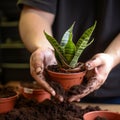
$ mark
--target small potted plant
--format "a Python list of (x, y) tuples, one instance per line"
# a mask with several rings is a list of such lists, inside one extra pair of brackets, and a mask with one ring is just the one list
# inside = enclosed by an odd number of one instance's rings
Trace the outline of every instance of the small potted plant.
[(62, 85), (65, 90), (67, 90), (71, 87), (75, 85), (80, 85), (82, 82), (85, 75), (86, 71), (84, 67), (84, 63), (78, 62), (78, 60), (80, 57), (85, 48), (90, 45), (93, 41), (94, 40), (89, 41), (94, 30), (96, 25), (96, 20), (94, 24), (95, 25), (93, 25), (85, 31), (79, 39), (75, 46), (73, 39), (73, 32), (74, 22), (72, 25), (64, 34), (61, 40), (60, 45), (55, 38), (49, 35), (44, 31), (44, 33), (47, 39), (53, 47), (55, 51), (55, 56), (57, 61), (57, 65), (54, 65), (48, 66), (47, 71), (50, 78), (50, 79), (58, 82)]
[(33, 81), (35, 82), (21, 82), (19, 88), (20, 95), (21, 93), (25, 98), (30, 99), (36, 100), (38, 102), (42, 102), (47, 99), (51, 99), (51, 97), (50, 93), (49, 93), (42, 88), (36, 83), (38, 82)]
[(16, 91), (15, 91), (13, 87), (8, 87), (0, 86), (0, 114), (6, 113), (12, 110), (13, 109), (17, 99), (18, 95)]

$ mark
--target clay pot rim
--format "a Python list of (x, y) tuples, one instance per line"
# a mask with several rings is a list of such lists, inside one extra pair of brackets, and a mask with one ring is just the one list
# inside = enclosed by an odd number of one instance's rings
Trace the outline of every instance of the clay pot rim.
[[(45, 88), (43, 88), (35, 81), (32, 82), (21, 82), (18, 87), (19, 89), (23, 88), (30, 89), (33, 91), (43, 91), (41, 90), (45, 91), (43, 89)], [(40, 86), (36, 86), (37, 84)], [(31, 87), (32, 85), (33, 87)], [(26, 85), (27, 85), (27, 86), (26, 87)], [(35, 85), (35, 86), (34, 86), (34, 85)]]
[(69, 75), (67, 76), (72, 75), (76, 75), (84, 73), (86, 73), (86, 70), (78, 72), (72, 72), (74, 73), (70, 72), (72, 73), (66, 73), (58, 72), (47, 69), (46, 68), (47, 72), (49, 72), (54, 74), (63, 75), (67, 75), (65, 76)]
[(88, 112), (85, 114), (90, 113), (99, 113), (97, 112), (101, 113), (103, 112), (106, 113), (116, 113), (114, 114), (118, 113), (119, 114), (118, 112), (109, 111), (105, 110), (97, 110), (99, 111), (94, 111)]
[(106, 113), (111, 114), (120, 115), (120, 113), (119, 112), (115, 112), (109, 111), (102, 110), (98, 111), (94, 111), (88, 112), (83, 115), (83, 119), (86, 115), (89, 115), (93, 113), (97, 113), (95, 114), (100, 113)]
[(32, 90), (34, 92), (38, 91), (39, 92), (46, 92), (42, 87), (40, 88), (32, 88), (21, 86), (19, 86), (19, 88), (24, 90), (25, 89)]

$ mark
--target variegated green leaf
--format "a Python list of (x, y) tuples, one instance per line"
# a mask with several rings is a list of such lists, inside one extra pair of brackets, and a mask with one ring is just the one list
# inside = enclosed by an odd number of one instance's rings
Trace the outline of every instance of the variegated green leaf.
[(75, 53), (76, 48), (75, 45), (72, 40), (73, 38), (73, 32), (74, 22), (71, 27), (66, 31), (62, 38), (60, 46), (61, 45), (62, 46), (66, 60), (67, 60), (67, 63), (70, 63)]
[(70, 66), (66, 63), (68, 62), (64, 61), (64, 59), (61, 55), (60, 56), (56, 50), (55, 51), (55, 55), (58, 65), (63, 68), (70, 68)]
[(79, 48), (83, 41), (87, 42), (86, 43), (86, 47), (85, 45), (86, 48), (87, 44), (88, 43), (91, 36), (96, 26), (96, 23), (98, 22), (95, 21), (94, 25), (87, 29), (82, 35), (79, 39), (77, 43), (76, 44), (76, 49), (80, 49)]
[(72, 30), (73, 32), (73, 28), (75, 23), (73, 23), (71, 27), (65, 32), (60, 43), (61, 46), (63, 47), (67, 44), (69, 39), (72, 39), (73, 35)]
[(64, 48), (65, 57), (68, 63), (70, 63), (73, 58), (75, 54), (76, 48), (75, 44), (71, 41), (73, 40), (68, 39), (70, 40), (68, 42)]
[[(91, 36), (96, 26), (96, 22), (95, 21), (94, 25), (87, 29), (83, 34), (78, 41), (76, 45), (76, 51), (75, 55), (70, 64), (71, 67), (75, 67), (77, 63), (80, 56), (84, 50), (88, 45), (91, 45), (88, 43)], [(91, 42), (90, 41), (90, 43), (91, 43)]]
[(55, 38), (49, 35), (44, 31), (44, 33), (47, 39), (53, 47), (55, 50), (56, 52), (54, 53), (58, 55), (55, 55), (58, 57), (59, 55), (59, 60), (58, 60), (59, 62), (61, 58), (61, 61), (62, 65), (68, 67), (69, 65), (67, 63), (65, 57), (64, 59), (64, 54), (62, 49), (59, 44)]
[(80, 56), (86, 47), (90, 45), (93, 41), (93, 40), (89, 42), (91, 36), (94, 30), (96, 25), (96, 21), (95, 20), (95, 24), (86, 30), (83, 34), (79, 39), (75, 47), (75, 44), (73, 42), (73, 35), (72, 31), (73, 33), (74, 22), (73, 24), (65, 33), (62, 38), (60, 45), (55, 38), (49, 35), (45, 32), (44, 33), (46, 37), (53, 47), (54, 47), (55, 51), (55, 56), (57, 60), (57, 61), (61, 67), (68, 68), (72, 68), (76, 67), (78, 60)]

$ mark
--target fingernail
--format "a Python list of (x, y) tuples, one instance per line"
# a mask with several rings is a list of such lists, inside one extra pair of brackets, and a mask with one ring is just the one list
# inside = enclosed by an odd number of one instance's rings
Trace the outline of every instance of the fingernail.
[(72, 102), (74, 101), (74, 98), (71, 98), (67, 101)]
[(80, 99), (77, 99), (79, 100), (75, 100), (78, 102), (80, 102)]
[(56, 95), (55, 91), (52, 91), (51, 93), (54, 97)]
[(60, 102), (63, 102), (64, 100), (64, 99), (61, 95), (59, 98)]
[(42, 71), (41, 67), (37, 67), (39, 68), (36, 68), (36, 74), (38, 74)]
[(89, 70), (91, 67), (90, 63), (86, 63), (86, 68)]
[(64, 100), (64, 99), (61, 95), (57, 95), (56, 93), (55, 98), (61, 102), (65, 101)]

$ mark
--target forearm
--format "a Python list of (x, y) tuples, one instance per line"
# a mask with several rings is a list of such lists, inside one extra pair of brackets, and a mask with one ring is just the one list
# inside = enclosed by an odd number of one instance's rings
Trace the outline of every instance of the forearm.
[(31, 52), (35, 51), (38, 48), (49, 48), (53, 49), (49, 42), (46, 39), (43, 32), (45, 30), (47, 33), (52, 34), (51, 29), (52, 24), (54, 16), (52, 14), (41, 11), (36, 10), (31, 8), (25, 7), (21, 14), (19, 25), (19, 29), (21, 38), (23, 42), (27, 49)]
[(120, 63), (120, 32), (116, 38), (115, 36), (115, 39), (113, 41), (108, 47), (105, 51), (105, 53), (109, 54), (112, 58), (113, 62), (112, 61), (113, 65), (112, 63), (112, 68), (116, 66), (116, 65)]

